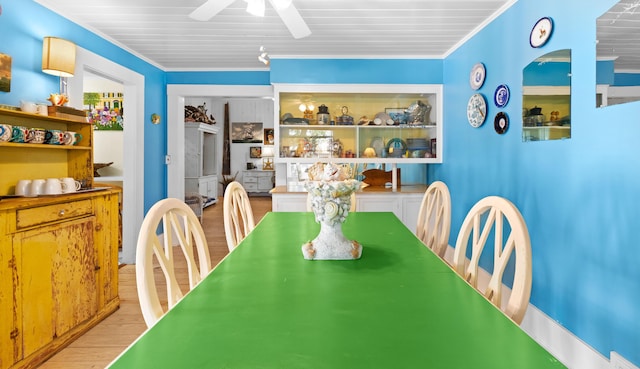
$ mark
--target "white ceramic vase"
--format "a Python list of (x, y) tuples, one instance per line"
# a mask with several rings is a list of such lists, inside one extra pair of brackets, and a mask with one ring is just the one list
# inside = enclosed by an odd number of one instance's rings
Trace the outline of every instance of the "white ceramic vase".
[(361, 258), (362, 247), (357, 241), (349, 240), (345, 237), (342, 231), (342, 225), (348, 216), (351, 200), (351, 193), (359, 188), (360, 183), (354, 180), (329, 182), (322, 181), (314, 182), (309, 182), (305, 185), (311, 196), (311, 204), (316, 220), (321, 226), (318, 236), (311, 241), (302, 245), (302, 252), (305, 259), (314, 260), (349, 260)]

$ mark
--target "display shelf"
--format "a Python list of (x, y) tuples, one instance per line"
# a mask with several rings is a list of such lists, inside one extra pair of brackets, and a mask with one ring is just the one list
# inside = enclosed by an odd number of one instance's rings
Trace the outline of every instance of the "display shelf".
[[(306, 163), (324, 160), (349, 163), (442, 163), (442, 85), (319, 85), (275, 84), (274, 91), (276, 128), (275, 133), (276, 163)], [(302, 105), (316, 108), (322, 105), (328, 107), (331, 124), (315, 124), (319, 121), (313, 118), (317, 113), (315, 109), (311, 115), (309, 109), (303, 112)], [(386, 121), (375, 120), (381, 117)], [(292, 121), (301, 124), (288, 124)], [(388, 123), (385, 118), (392, 118)]]
[(72, 177), (84, 183), (88, 188), (93, 186), (93, 127), (92, 123), (28, 113), (7, 109), (0, 109), (0, 122), (14, 126), (19, 125), (24, 127), (77, 132), (82, 135), (82, 140), (76, 145), (59, 145), (0, 142), (0, 170), (3, 174), (0, 178), (0, 195), (10, 195), (14, 193), (16, 182), (21, 179), (52, 178)]
[(543, 126), (527, 127), (523, 127), (523, 141), (533, 141), (550, 140), (559, 139), (570, 138), (571, 126)]

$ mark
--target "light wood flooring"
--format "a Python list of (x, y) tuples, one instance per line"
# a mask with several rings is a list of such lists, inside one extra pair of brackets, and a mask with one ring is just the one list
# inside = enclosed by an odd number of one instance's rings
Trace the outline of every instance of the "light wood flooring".
[[(120, 268), (119, 273), (119, 285), (120, 307), (117, 311), (44, 363), (38, 368), (47, 369), (73, 369), (104, 368), (138, 337), (146, 328), (139, 306), (137, 296), (134, 265), (127, 265)], [(203, 213), (203, 226), (209, 247), (212, 265), (217, 264), (228, 252), (224, 232), (222, 212), (222, 198), (217, 204), (207, 207)], [(271, 211), (271, 197), (251, 197), (250, 199), (256, 223), (263, 217), (266, 212)]]

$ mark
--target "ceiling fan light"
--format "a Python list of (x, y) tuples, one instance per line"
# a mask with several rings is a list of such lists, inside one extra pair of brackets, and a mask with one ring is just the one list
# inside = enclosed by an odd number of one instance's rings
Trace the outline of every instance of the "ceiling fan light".
[(265, 13), (265, 4), (264, 0), (247, 0), (247, 6), (246, 11), (250, 14), (254, 15), (255, 16), (264, 17)]
[(292, 1), (293, 0), (271, 0), (272, 3), (275, 8), (280, 9), (285, 9), (289, 7), (291, 5)]

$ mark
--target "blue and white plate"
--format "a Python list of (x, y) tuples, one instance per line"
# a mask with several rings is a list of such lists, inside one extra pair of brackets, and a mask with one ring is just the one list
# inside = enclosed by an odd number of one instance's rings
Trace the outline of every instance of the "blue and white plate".
[(470, 74), (470, 80), (469, 78), (470, 85), (473, 90), (477, 90), (482, 87), (485, 80), (486, 72), (485, 67), (483, 63), (476, 63), (472, 68)]
[(510, 96), (510, 92), (508, 86), (503, 84), (504, 85), (499, 85), (496, 89), (494, 95), (494, 100), (495, 104), (498, 108), (502, 108), (506, 106), (509, 100)]

